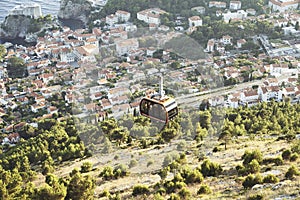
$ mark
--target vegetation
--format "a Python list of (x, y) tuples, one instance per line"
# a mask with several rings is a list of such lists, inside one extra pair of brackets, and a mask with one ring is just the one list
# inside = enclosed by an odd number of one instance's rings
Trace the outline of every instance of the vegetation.
[[(297, 161), (300, 143), (293, 135), (299, 134), (299, 104), (291, 104), (287, 102), (270, 102), (251, 107), (240, 107), (236, 109), (227, 109), (224, 115), (225, 119), (220, 118), (221, 110), (210, 108), (204, 111), (198, 111), (182, 114), (162, 130), (152, 129), (151, 125), (148, 120), (140, 116), (127, 115), (118, 121), (108, 118), (98, 123), (92, 124), (85, 124), (72, 117), (60, 122), (54, 119), (46, 119), (38, 121), (38, 129), (32, 129), (26, 128), (19, 133), (24, 138), (17, 146), (3, 146), (2, 151), (0, 172), (2, 189), (3, 199), (15, 198), (23, 196), (33, 199), (67, 199), (75, 196), (79, 199), (88, 198), (93, 198), (97, 180), (104, 184), (126, 178), (132, 174), (140, 162), (136, 155), (131, 154), (131, 159), (121, 163), (122, 157), (120, 153), (110, 154), (117, 150), (134, 148), (145, 151), (154, 147), (162, 148), (166, 143), (170, 144), (177, 139), (174, 152), (165, 154), (159, 162), (162, 166), (157, 169), (157, 159), (144, 157), (148, 163), (143, 163), (150, 172), (154, 168), (161, 179), (153, 185), (137, 185), (132, 188), (132, 196), (148, 196), (155, 193), (158, 199), (162, 197), (188, 199), (197, 195), (214, 195), (214, 187), (209, 187), (212, 181), (222, 179), (229, 173), (236, 177), (238, 186), (248, 189), (257, 184), (275, 184), (286, 179), (296, 180), (299, 174)], [(214, 138), (216, 144), (210, 147), (213, 154), (225, 154), (245, 139), (253, 140), (254, 137), (265, 138), (264, 136), (272, 136), (272, 142), (289, 142), (290, 145), (280, 150), (280, 154), (272, 157), (265, 157), (264, 152), (258, 148), (249, 149), (245, 145), (245, 150), (237, 160), (235, 167), (224, 170), (224, 163), (219, 163), (211, 160), (209, 155), (205, 156), (199, 153), (208, 147), (202, 147), (209, 139)], [(111, 155), (111, 164), (104, 167), (98, 172), (92, 168), (96, 167), (93, 162), (82, 161), (80, 170), (74, 169), (68, 176), (56, 178), (56, 167), (76, 158), (84, 158), (91, 155), (82, 141), (83, 140), (88, 144), (96, 144), (101, 146), (101, 154)], [(284, 174), (278, 176), (271, 174), (261, 176), (262, 172), (278, 167), (286, 167)], [(45, 175), (45, 184), (35, 188), (33, 182), (36, 178), (38, 173)], [(107, 191), (105, 196), (114, 199), (120, 198), (121, 194), (111, 194)], [(228, 145), (226, 149), (220, 148), (223, 141)], [(135, 126), (143, 127), (138, 134)], [(226, 140), (221, 135), (228, 134)], [(217, 146), (219, 151), (212, 151)], [(289, 113), (287, 120), (285, 113)], [(190, 164), (193, 159), (194, 166)], [(95, 173), (100, 175), (95, 177)]]
[(27, 67), (26, 69), (25, 61), (21, 58), (14, 56), (12, 58), (11, 56), (8, 60), (7, 66), (8, 76), (12, 78), (21, 78), (25, 76), (26, 76), (27, 72)]

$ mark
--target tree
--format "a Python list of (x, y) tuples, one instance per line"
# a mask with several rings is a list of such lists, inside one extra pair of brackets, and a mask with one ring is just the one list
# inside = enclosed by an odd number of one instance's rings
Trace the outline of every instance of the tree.
[(4, 61), (3, 60), (4, 55), (6, 55), (7, 51), (4, 45), (0, 45), (0, 61)]
[(57, 178), (57, 177), (52, 174), (48, 174), (46, 177), (46, 185), (38, 189), (35, 196), (36, 199), (46, 200), (49, 199), (57, 200), (61, 200), (65, 199), (67, 192), (66, 187), (61, 183), (59, 181)]
[(219, 175), (222, 171), (222, 167), (217, 163), (211, 162), (210, 160), (206, 159), (201, 165), (201, 172), (205, 177), (208, 176), (215, 176)]
[(224, 124), (222, 128), (221, 132), (219, 136), (219, 140), (223, 140), (224, 141), (225, 149), (226, 151), (227, 147), (227, 144), (231, 139), (234, 128), (234, 123), (230, 121), (227, 119), (225, 119)]
[(110, 140), (116, 140), (118, 144), (119, 145), (120, 145), (127, 140), (128, 136), (129, 136), (129, 132), (127, 128), (123, 127), (117, 127), (119, 128), (115, 128), (114, 131), (113, 129), (110, 135)]
[(172, 139), (176, 137), (178, 133), (178, 130), (174, 128), (170, 128), (166, 127), (163, 131), (162, 129), (161, 135), (162, 139), (166, 142), (170, 142), (171, 140)]
[(199, 122), (197, 122), (196, 127), (196, 131), (195, 140), (198, 142), (203, 141), (203, 138), (207, 136), (208, 132), (206, 128), (203, 128), (201, 127)]
[(72, 200), (70, 199), (85, 200), (89, 200), (93, 199), (94, 192), (95, 186), (95, 181), (92, 177), (88, 176), (82, 176), (80, 172), (78, 171), (77, 171), (70, 177), (70, 181), (67, 187), (67, 192), (66, 199)]
[(21, 78), (25, 76), (26, 74), (26, 68), (25, 61), (21, 58), (14, 56), (8, 59), (7, 69), (9, 77), (14, 78)]

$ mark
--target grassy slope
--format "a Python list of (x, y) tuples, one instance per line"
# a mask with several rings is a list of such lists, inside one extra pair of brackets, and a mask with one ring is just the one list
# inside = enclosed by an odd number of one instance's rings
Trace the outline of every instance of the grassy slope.
[[(267, 200), (284, 195), (288, 195), (299, 194), (300, 190), (299, 187), (300, 181), (299, 177), (291, 181), (285, 180), (284, 175), (292, 163), (299, 168), (300, 164), (299, 160), (295, 162), (284, 161), (284, 164), (280, 166), (268, 165), (261, 165), (261, 172), (262, 176), (270, 172), (266, 172), (267, 167), (272, 172), (279, 173), (275, 175), (280, 179), (280, 183), (274, 184), (264, 184), (260, 189), (244, 190), (242, 183), (242, 177), (238, 176), (235, 168), (238, 164), (242, 164), (242, 156), (246, 150), (250, 150), (259, 149), (263, 154), (264, 158), (281, 156), (282, 150), (290, 148), (291, 144), (282, 140), (276, 141), (276, 137), (271, 138), (261, 137), (251, 138), (247, 137), (243, 137), (236, 139), (229, 145), (227, 151), (224, 150), (224, 146), (220, 146), (222, 150), (215, 153), (211, 153), (213, 148), (220, 143), (214, 137), (210, 138), (206, 138), (203, 144), (200, 148), (196, 148), (196, 144), (192, 141), (187, 141), (187, 146), (185, 150), (192, 152), (191, 155), (187, 155), (187, 162), (191, 167), (195, 167), (201, 164), (196, 157), (200, 152), (204, 153), (211, 161), (219, 163), (223, 168), (223, 174), (218, 177), (208, 177), (204, 179), (204, 183), (210, 186), (214, 194), (200, 196), (196, 194), (200, 184), (188, 185), (194, 199), (244, 199), (253, 193), (258, 194), (263, 193)], [(92, 162), (95, 170), (89, 173), (97, 179), (97, 186), (95, 192), (97, 197), (105, 188), (111, 192), (121, 191), (124, 199), (137, 199), (137, 197), (130, 197), (133, 185), (140, 184), (153, 185), (160, 181), (160, 177), (155, 173), (161, 168), (164, 157), (168, 154), (177, 152), (177, 145), (181, 140), (176, 140), (169, 144), (163, 145), (158, 149), (152, 147), (147, 149), (124, 149), (116, 150), (112, 153), (107, 155), (97, 154), (86, 160), (75, 161), (59, 168), (56, 174), (60, 176), (65, 176), (75, 167), (80, 168), (82, 163), (87, 161)], [(114, 166), (121, 163), (128, 165), (133, 158), (139, 163), (130, 169), (130, 176), (116, 180), (108, 181), (104, 181), (97, 176), (106, 165)], [(153, 164), (147, 167), (148, 161), (153, 161)], [(277, 189), (272, 189), (275, 185), (279, 185)], [(171, 173), (168, 178), (173, 178)], [(152, 199), (152, 195), (147, 198)], [(118, 158), (115, 159), (116, 154)]]

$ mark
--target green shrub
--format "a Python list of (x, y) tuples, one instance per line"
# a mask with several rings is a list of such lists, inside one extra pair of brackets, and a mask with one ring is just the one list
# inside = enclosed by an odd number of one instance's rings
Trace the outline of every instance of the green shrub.
[(246, 168), (242, 165), (238, 164), (240, 165), (238, 165), (234, 168), (236, 169), (238, 174), (243, 176), (246, 175), (247, 175), (246, 170)]
[(198, 191), (197, 192), (198, 195), (204, 194), (208, 194), (212, 193), (212, 192), (209, 186), (207, 185), (201, 185)]
[(113, 173), (114, 173), (114, 177), (116, 178), (123, 177), (129, 175), (129, 171), (127, 166), (122, 164), (119, 164), (119, 165), (115, 167)]
[(101, 178), (102, 176), (104, 180), (110, 180), (114, 177), (113, 168), (111, 166), (107, 166), (101, 171), (100, 176)]
[(149, 186), (143, 185), (137, 185), (135, 186), (134, 186), (132, 194), (134, 196), (146, 194), (146, 195), (150, 193), (150, 191), (148, 187)]
[(168, 199), (169, 200), (180, 200), (180, 196), (179, 196), (176, 194), (172, 193)]
[(201, 173), (198, 169), (195, 169), (189, 173), (186, 178), (185, 181), (188, 184), (197, 183), (201, 183), (204, 179), (202, 174)]
[(243, 161), (244, 166), (245, 165), (249, 164), (252, 160), (256, 159), (259, 162), (257, 163), (261, 163), (263, 160), (263, 156), (260, 150), (255, 150), (251, 152), (248, 150), (246, 150), (242, 157)]
[(247, 188), (252, 188), (253, 186), (257, 184), (261, 184), (263, 182), (262, 178), (260, 174), (258, 174), (255, 176), (251, 174), (249, 175), (248, 175), (245, 179), (242, 184), (244, 188), (249, 189)]
[(201, 165), (201, 172), (205, 177), (208, 176), (215, 176), (219, 175), (222, 171), (222, 167), (219, 164), (211, 162), (211, 161), (207, 159), (207, 160), (204, 161)]
[(291, 163), (292, 162), (294, 162), (299, 158), (299, 154), (297, 153), (293, 153), (290, 158)]
[(289, 179), (293, 179), (294, 177), (299, 175), (300, 174), (299, 171), (296, 166), (292, 165), (288, 170), (285, 175), (285, 178)]
[(277, 156), (279, 157), (274, 158), (274, 164), (278, 166), (281, 165), (285, 164), (284, 163), (284, 162), (281, 156)]
[(129, 168), (131, 168), (137, 166), (138, 163), (137, 160), (133, 159), (131, 161), (130, 159)]
[(279, 181), (279, 177), (278, 179), (275, 175), (271, 174), (269, 174), (263, 178), (263, 183), (278, 183)]
[(80, 172), (83, 173), (90, 172), (91, 171), (93, 167), (92, 163), (88, 162), (84, 162), (81, 167), (81, 168)]
[(259, 162), (255, 159), (254, 159), (248, 164), (247, 164), (246, 168), (246, 172), (251, 173), (256, 173), (260, 172), (260, 166)]
[(261, 194), (253, 194), (255, 195), (251, 195), (251, 196), (246, 199), (248, 200), (264, 200), (265, 199), (263, 195)]
[(292, 154), (291, 150), (287, 149), (288, 150), (284, 150), (282, 153), (282, 158), (285, 160), (290, 160), (291, 154)]
[(284, 162), (281, 156), (279, 156), (275, 158), (264, 158), (263, 160), (263, 164), (266, 164), (264, 165), (268, 164), (272, 164), (273, 163), (278, 166), (283, 164)]
[(185, 187), (183, 187), (178, 193), (182, 200), (183, 199), (190, 199), (191, 195), (191, 192)]

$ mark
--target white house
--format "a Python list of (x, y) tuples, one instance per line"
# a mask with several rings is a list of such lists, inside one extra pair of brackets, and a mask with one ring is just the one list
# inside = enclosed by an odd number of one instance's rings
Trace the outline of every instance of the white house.
[(213, 7), (222, 8), (226, 8), (227, 4), (226, 6), (226, 2), (214, 1), (210, 1), (209, 4), (209, 8)]
[(214, 39), (212, 39), (208, 40), (206, 51), (207, 50), (209, 52), (213, 52), (214, 50), (215, 43)]
[(232, 10), (237, 10), (241, 9), (241, 1), (230, 1), (229, 8)]
[(121, 10), (117, 10), (115, 14), (120, 22), (125, 22), (129, 21), (129, 20), (131, 16), (132, 15), (128, 12)]
[(224, 45), (231, 44), (232, 44), (232, 37), (228, 35), (226, 35), (222, 37), (221, 41)]
[(166, 14), (167, 12), (158, 8), (151, 8), (149, 9), (143, 10), (137, 13), (137, 19), (138, 19), (147, 23), (148, 24), (154, 24), (158, 26), (160, 23), (160, 15), (162, 14)]
[(198, 16), (193, 16), (189, 18), (188, 17), (189, 27), (193, 27), (202, 26), (202, 19)]
[(299, 0), (269, 0), (268, 6), (274, 11), (285, 12), (283, 11), (291, 10), (295, 10), (297, 9), (300, 2)]
[(191, 8), (192, 11), (196, 11), (197, 12), (200, 14), (205, 14), (205, 7), (201, 6), (199, 6)]
[(241, 48), (243, 44), (247, 43), (246, 42), (246, 40), (244, 39), (240, 39), (238, 40), (237, 41), (237, 48)]
[(82, 46), (79, 47), (75, 47), (74, 53), (77, 59), (84, 62), (94, 62), (96, 61), (95, 56), (97, 54), (99, 54), (99, 48), (95, 45), (90, 44)]
[(132, 39), (118, 40), (116, 42), (116, 51), (119, 56), (126, 54), (130, 53), (129, 52), (129, 51), (138, 49), (139, 43), (138, 45), (138, 40), (135, 38), (130, 38)]
[(231, 20), (242, 20), (246, 18), (248, 14), (246, 11), (242, 10), (238, 10), (237, 12), (230, 12), (230, 11), (226, 13), (221, 14), (223, 15), (223, 20), (227, 23)]
[(270, 67), (270, 75), (274, 76), (278, 76), (287, 72), (288, 72), (289, 66), (288, 68), (288, 64), (271, 64)]
[(107, 25), (108, 24), (109, 26), (113, 26), (111, 25), (118, 23), (118, 16), (115, 15), (115, 14), (111, 14), (107, 16), (106, 16), (105, 20)]

